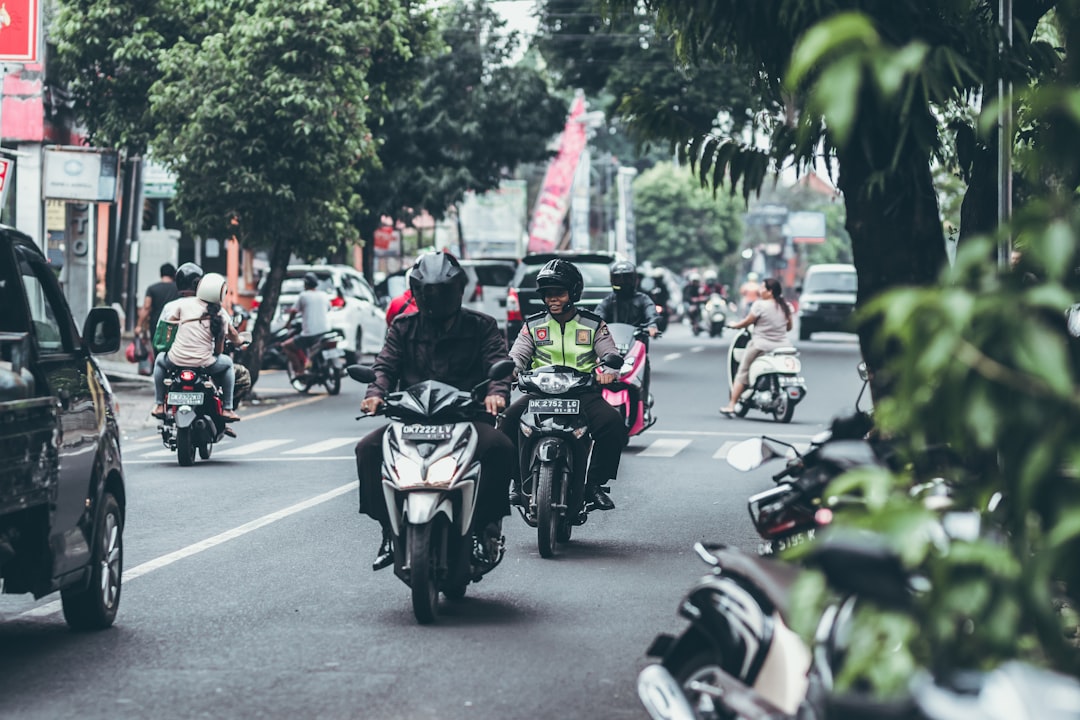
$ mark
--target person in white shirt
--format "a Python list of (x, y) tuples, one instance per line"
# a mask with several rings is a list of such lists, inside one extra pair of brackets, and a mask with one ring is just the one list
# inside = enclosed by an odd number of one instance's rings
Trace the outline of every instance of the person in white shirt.
[(232, 358), (223, 352), (224, 341), (226, 337), (239, 347), (244, 343), (232, 325), (228, 314), (222, 307), (227, 289), (225, 278), (217, 273), (208, 273), (200, 280), (194, 297), (183, 297), (169, 303), (163, 308), (160, 321), (177, 324), (174, 341), (160, 363), (156, 363), (154, 372), (156, 405), (152, 413), (156, 417), (161, 417), (164, 411), (165, 387), (164, 382), (167, 374), (179, 368), (198, 368), (206, 370), (220, 384), (222, 391), (223, 418), (231, 422), (241, 419), (233, 410), (235, 374)]
[(320, 336), (330, 331), (329, 315), (330, 299), (327, 294), (318, 289), (319, 281), (315, 273), (309, 272), (304, 275), (305, 290), (300, 293), (290, 311), (288, 322), (292, 322), (298, 313), (302, 321), (300, 335), (291, 337), (283, 343), (282, 348), (289, 359), (294, 375), (303, 375), (309, 362), (305, 351), (314, 345)]
[(781, 284), (776, 278), (770, 278), (765, 280), (760, 289), (760, 297), (754, 301), (747, 316), (739, 322), (726, 325), (730, 328), (739, 329), (754, 325), (754, 335), (747, 346), (739, 367), (727, 406), (720, 409), (720, 414), (734, 418), (735, 404), (745, 389), (749, 378), (749, 368), (753, 360), (765, 352), (789, 345), (787, 334), (793, 327), (792, 310), (784, 298)]

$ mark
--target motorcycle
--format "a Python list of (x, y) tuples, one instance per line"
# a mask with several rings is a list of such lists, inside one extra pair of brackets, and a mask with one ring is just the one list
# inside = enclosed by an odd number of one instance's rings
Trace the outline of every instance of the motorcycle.
[[(781, 347), (758, 356), (750, 365), (748, 383), (740, 398), (735, 399), (735, 416), (744, 417), (751, 408), (772, 414), (776, 422), (787, 423), (791, 421), (795, 407), (806, 394), (805, 379), (800, 375), (801, 367), (798, 350), (793, 347)], [(729, 387), (733, 387), (740, 362), (752, 336), (749, 328), (745, 328), (730, 344), (728, 355), (728, 373)]]
[[(476, 454), (477, 438), (472, 422), (493, 422), (482, 403), (490, 381), (509, 377), (515, 367), (512, 360), (504, 360), (492, 366), (486, 381), (467, 392), (438, 381), (427, 380), (401, 391), (388, 394), (376, 415), (384, 415), (391, 420), (383, 441), (382, 486), (392, 528), (395, 575), (410, 587), (414, 615), (420, 624), (429, 624), (437, 618), (440, 592), (450, 599), (462, 599), (470, 582), (477, 582), (501, 562), (504, 552), (504, 538), (489, 539), (488, 555), (495, 561), (482, 567), (473, 562), (473, 519), (477, 499), (476, 486), (482, 469)], [(351, 378), (367, 384), (375, 380), (374, 369), (353, 364), (346, 369)]]
[[(211, 375), (201, 368), (186, 368), (180, 367), (168, 373), (164, 381), (166, 392), (163, 415), (158, 425), (158, 429), (165, 447), (176, 452), (179, 465), (187, 467), (194, 464), (196, 451), (201, 459), (208, 460), (211, 456), (213, 445), (223, 440), (226, 435), (235, 437), (235, 433), (222, 416), (222, 392)], [(226, 352), (231, 349), (231, 343), (226, 343)], [(251, 341), (245, 332), (244, 341)]]
[[(519, 445), (522, 461), (521, 469), (522, 489), (527, 501), (518, 510), (527, 524), (537, 529), (539, 554), (545, 558), (554, 557), (558, 543), (570, 542), (573, 527), (584, 524), (589, 516), (584, 500), (586, 474), (592, 443), (585, 415), (581, 413), (581, 394), (597, 391), (594, 375), (566, 366), (546, 366), (519, 374), (519, 389), (530, 397), (520, 422)], [(603, 359), (604, 365), (611, 368), (623, 366), (623, 358), (612, 353)]]
[(702, 317), (704, 298), (692, 298), (686, 301), (686, 315), (690, 323), (692, 332), (695, 337), (703, 331)]
[(340, 329), (333, 329), (319, 336), (316, 342), (304, 351), (310, 363), (303, 373), (297, 374), (290, 363), (286, 361), (286, 366), (289, 382), (298, 392), (307, 393), (315, 384), (322, 384), (330, 396), (340, 394), (342, 377), (345, 373), (345, 350), (336, 346), (345, 337)]
[(704, 309), (704, 317), (708, 324), (709, 338), (721, 337), (729, 317), (733, 316), (737, 311), (735, 306), (718, 293), (713, 293), (705, 304)]
[(618, 378), (615, 382), (602, 387), (602, 395), (606, 401), (620, 412), (628, 429), (629, 436), (634, 437), (655, 424), (655, 418), (652, 413), (653, 399), (651, 392), (647, 397), (643, 397), (643, 386), (647, 361), (647, 348), (645, 343), (648, 336), (648, 328), (621, 323), (610, 323), (608, 327), (618, 352), (624, 359)]

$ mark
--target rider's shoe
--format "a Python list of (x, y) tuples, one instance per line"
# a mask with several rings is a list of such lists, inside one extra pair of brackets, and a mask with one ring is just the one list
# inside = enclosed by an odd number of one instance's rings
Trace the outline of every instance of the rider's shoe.
[(524, 507), (526, 504), (526, 499), (522, 489), (522, 482), (518, 479), (514, 479), (511, 484), (509, 495), (509, 501), (510, 505)]
[(393, 564), (394, 560), (393, 545), (392, 537), (389, 531), (384, 529), (382, 539), (378, 553), (373, 563), (372, 567), (373, 571), (381, 570)]
[(614, 509), (615, 505), (613, 501), (603, 487), (598, 486), (587, 486), (585, 489), (586, 508), (604, 511)]
[(486, 570), (492, 568), (501, 560), (502, 554), (501, 546), (504, 540), (501, 534), (501, 520), (488, 523), (481, 531), (474, 532), (473, 553), (473, 563), (477, 566)]

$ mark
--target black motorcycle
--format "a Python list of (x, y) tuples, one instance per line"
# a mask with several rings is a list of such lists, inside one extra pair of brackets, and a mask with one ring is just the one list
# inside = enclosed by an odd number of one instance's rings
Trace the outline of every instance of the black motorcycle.
[[(568, 366), (546, 366), (519, 375), (519, 387), (529, 398), (528, 405), (521, 417), (519, 436), (522, 488), (528, 502), (518, 509), (526, 523), (537, 528), (539, 553), (544, 558), (554, 557), (558, 543), (570, 542), (573, 527), (585, 523), (588, 516), (584, 498), (586, 472), (592, 445), (586, 417), (581, 411), (581, 396), (586, 393), (597, 393), (597, 385), (593, 375)], [(607, 367), (622, 367), (622, 358), (613, 354), (603, 358)]]
[(163, 415), (159, 424), (159, 432), (165, 447), (176, 452), (179, 466), (190, 466), (194, 464), (196, 451), (204, 461), (210, 458), (213, 445), (232, 433), (222, 414), (222, 392), (209, 373), (200, 368), (177, 368), (165, 376), (166, 395)]
[(297, 374), (290, 363), (286, 363), (287, 372), (290, 383), (298, 392), (307, 393), (313, 385), (322, 384), (330, 395), (340, 394), (342, 378), (346, 373), (345, 350), (338, 347), (338, 342), (345, 338), (340, 329), (334, 329), (320, 335), (314, 344), (308, 347), (305, 352), (309, 360), (309, 366), (301, 373)]

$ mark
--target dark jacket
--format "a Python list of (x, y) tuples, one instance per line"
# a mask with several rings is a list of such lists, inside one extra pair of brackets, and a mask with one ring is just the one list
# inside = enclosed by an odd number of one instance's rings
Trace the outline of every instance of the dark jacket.
[(659, 318), (652, 297), (638, 290), (634, 295), (628, 298), (613, 292), (606, 296), (596, 307), (594, 312), (601, 317), (608, 323), (623, 323), (637, 326), (652, 325), (657, 325)]
[[(495, 363), (508, 357), (505, 339), (493, 317), (463, 308), (445, 331), (435, 327), (418, 313), (399, 315), (389, 327), (384, 344), (373, 365), (377, 380), (369, 384), (365, 397), (383, 397), (387, 394), (426, 380), (437, 380), (466, 391), (485, 380), (489, 369)], [(510, 389), (508, 381), (492, 382), (488, 394), (498, 394), (509, 400)]]

